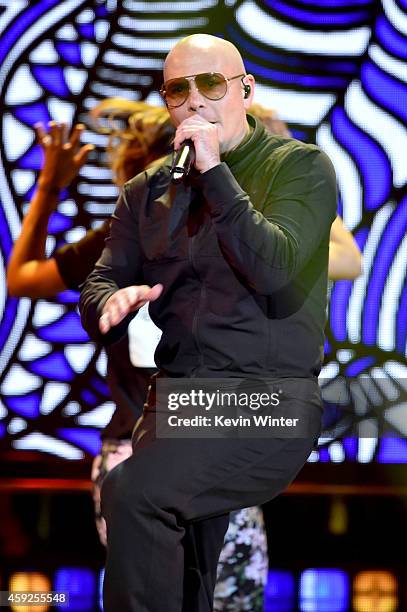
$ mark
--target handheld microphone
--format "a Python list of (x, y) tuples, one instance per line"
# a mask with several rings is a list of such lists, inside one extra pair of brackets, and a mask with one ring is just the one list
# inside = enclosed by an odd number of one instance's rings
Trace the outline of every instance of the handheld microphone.
[(183, 143), (181, 147), (178, 151), (175, 157), (170, 173), (172, 176), (172, 183), (178, 183), (182, 181), (182, 179), (188, 175), (193, 164), (195, 159), (195, 151), (194, 146), (192, 141), (188, 139)]

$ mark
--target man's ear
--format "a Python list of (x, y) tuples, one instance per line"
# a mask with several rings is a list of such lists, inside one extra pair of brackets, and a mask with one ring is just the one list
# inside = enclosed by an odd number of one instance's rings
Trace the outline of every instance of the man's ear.
[(246, 111), (251, 106), (254, 95), (255, 81), (253, 75), (249, 74), (242, 78), (243, 89), (244, 105)]

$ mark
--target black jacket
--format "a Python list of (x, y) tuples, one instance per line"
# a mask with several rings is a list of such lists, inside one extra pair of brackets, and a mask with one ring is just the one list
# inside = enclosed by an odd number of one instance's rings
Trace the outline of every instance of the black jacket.
[(318, 376), (323, 355), (323, 331), (325, 322), (329, 231), (336, 214), (337, 200), (335, 174), (329, 158), (314, 145), (307, 145), (295, 140), (269, 135), (261, 124), (249, 117), (254, 132), (239, 147), (225, 155), (222, 163), (203, 174), (194, 174), (187, 185), (172, 186), (169, 179), (169, 159), (159, 168), (142, 173), (125, 185), (112, 220), (111, 236), (95, 269), (84, 284), (80, 301), (83, 325), (93, 339), (107, 343), (116, 341), (125, 330), (129, 317), (103, 337), (98, 330), (98, 320), (106, 300), (116, 289), (135, 284), (164, 284), (164, 291), (158, 300), (150, 304), (150, 313), (153, 320), (164, 332), (156, 353), (156, 362), (162, 373), (172, 376), (210, 377)]
[[(151, 368), (135, 368), (131, 362), (129, 352), (129, 340), (126, 333), (121, 340), (106, 347), (108, 359), (106, 377), (111, 395), (116, 407), (111, 419), (101, 432), (101, 439), (131, 438), (132, 431), (137, 420), (142, 414), (150, 378), (156, 370)], [(67, 287), (74, 290), (78, 290), (79, 286), (93, 269), (103, 250), (105, 241), (110, 233), (110, 218), (97, 228), (89, 230), (83, 238), (77, 242), (64, 245), (54, 253), (59, 272)]]

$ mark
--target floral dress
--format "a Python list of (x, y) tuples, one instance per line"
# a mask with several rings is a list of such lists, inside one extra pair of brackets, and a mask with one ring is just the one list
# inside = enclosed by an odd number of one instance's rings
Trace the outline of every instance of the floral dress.
[(229, 527), (225, 536), (224, 545), (219, 559), (214, 601), (214, 612), (263, 612), (263, 594), (268, 572), (268, 557), (266, 536), (262, 511), (259, 507), (250, 507), (231, 513)]

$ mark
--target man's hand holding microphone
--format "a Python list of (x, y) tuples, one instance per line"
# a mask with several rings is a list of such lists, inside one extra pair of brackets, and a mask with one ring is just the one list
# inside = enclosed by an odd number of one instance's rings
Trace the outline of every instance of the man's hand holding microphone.
[[(187, 141), (194, 150), (194, 166), (201, 174), (220, 164), (220, 154), (218, 130), (215, 124), (210, 123), (199, 115), (194, 115), (181, 122), (176, 131), (174, 142), (174, 151), (180, 151)], [(163, 288), (162, 284), (157, 284), (152, 287), (145, 285), (128, 287), (120, 289), (110, 296), (104, 306), (99, 322), (100, 333), (105, 334), (113, 327), (121, 322), (130, 312), (134, 312), (150, 301), (154, 301), (161, 295)]]

